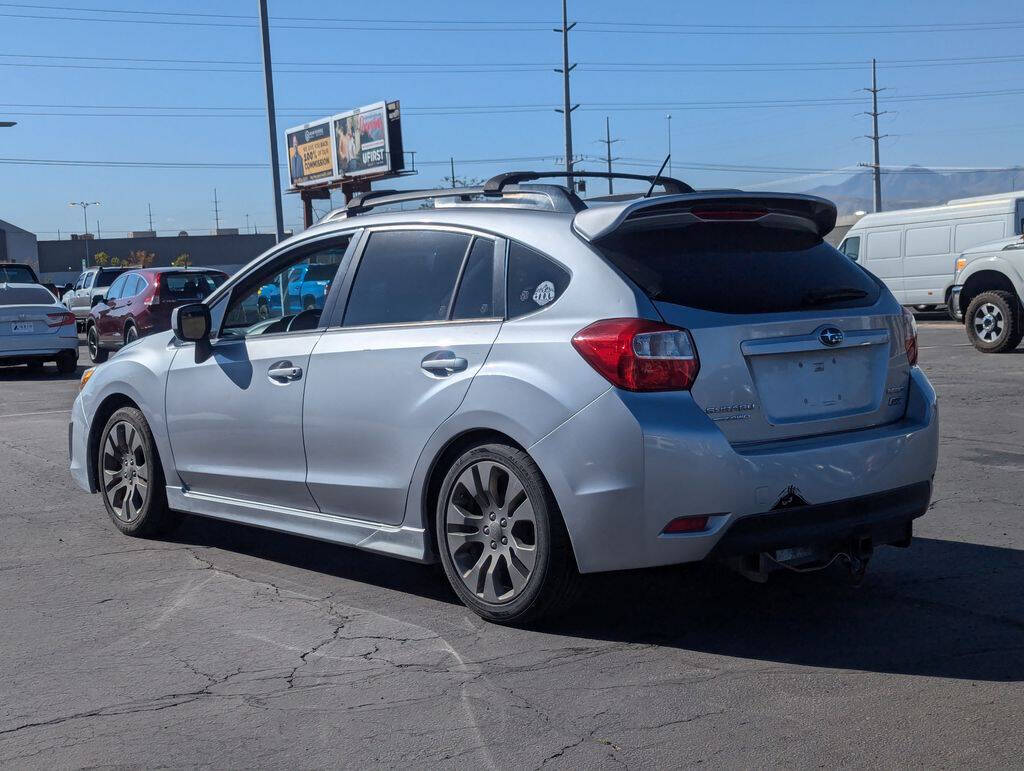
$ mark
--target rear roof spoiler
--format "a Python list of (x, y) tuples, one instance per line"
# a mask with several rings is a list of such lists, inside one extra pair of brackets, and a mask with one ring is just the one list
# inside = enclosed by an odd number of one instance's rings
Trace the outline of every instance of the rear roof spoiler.
[(820, 197), (800, 194), (723, 191), (711, 191), (640, 199), (626, 203), (599, 205), (576, 213), (572, 227), (585, 240), (596, 241), (624, 228), (644, 229), (698, 220), (700, 211), (750, 211), (753, 215), (752, 220), (798, 220), (822, 238), (835, 227), (837, 209), (832, 202)]

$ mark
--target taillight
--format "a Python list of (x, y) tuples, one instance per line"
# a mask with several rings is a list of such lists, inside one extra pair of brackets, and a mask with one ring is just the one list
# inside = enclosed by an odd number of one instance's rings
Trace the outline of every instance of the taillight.
[(158, 305), (161, 301), (161, 295), (160, 293), (163, 275), (161, 274), (157, 274), (153, 281), (151, 294), (143, 301), (146, 306)]
[(77, 323), (73, 313), (66, 311), (65, 312), (49, 313), (47, 315), (47, 325), (50, 327), (58, 327)]
[(699, 516), (688, 516), (678, 517), (670, 521), (664, 528), (662, 532), (665, 534), (671, 534), (701, 532), (707, 529), (710, 516), (704, 515)]
[(904, 306), (903, 311), (904, 341), (905, 349), (910, 366), (916, 365), (918, 360), (918, 333), (916, 320), (912, 312)]
[(573, 346), (594, 369), (617, 387), (632, 391), (652, 391), (689, 390), (699, 372), (699, 359), (689, 331), (662, 323), (637, 318), (619, 318), (598, 321), (578, 332), (572, 339)]

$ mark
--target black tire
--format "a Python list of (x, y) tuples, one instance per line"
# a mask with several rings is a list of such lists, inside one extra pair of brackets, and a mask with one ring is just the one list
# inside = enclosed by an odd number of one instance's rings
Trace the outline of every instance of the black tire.
[[(450, 467), (442, 484), (435, 513), (436, 545), (444, 571), (453, 589), (464, 604), (484, 619), (497, 623), (521, 625), (537, 621), (567, 607), (576, 597), (581, 582), (568, 534), (554, 498), (539, 469), (524, 451), (502, 444), (485, 444), (465, 451)], [(489, 466), (499, 468), (498, 474), (509, 472), (522, 486), (527, 499), (517, 504), (506, 495), (512, 488), (511, 475), (502, 493), (500, 486), (486, 483), (488, 490), (474, 492), (470, 498), (459, 479), (476, 469)], [(533, 566), (520, 589), (514, 588), (511, 571), (524, 542), (528, 545), (532, 534)], [(462, 498), (458, 511), (473, 507), (472, 515), (449, 529), (449, 504)], [(473, 529), (473, 543), (463, 542), (455, 549), (450, 546), (449, 532), (465, 534)], [(499, 575), (507, 579), (507, 599), (492, 590)], [(533, 522), (530, 528), (526, 519), (515, 520), (515, 514), (524, 511), (523, 502), (532, 509)], [(464, 574), (482, 577), (475, 592), (467, 583)], [(497, 601), (486, 601), (487, 588), (480, 588), (488, 582)], [(507, 512), (508, 526), (500, 512)], [(480, 495), (487, 500), (480, 505)], [(470, 520), (480, 525), (468, 526)], [(515, 528), (525, 525), (517, 534)]]
[(269, 306), (268, 302), (262, 299), (258, 301), (257, 312), (257, 316), (260, 320), (264, 320), (268, 319), (270, 315)]
[(78, 369), (78, 354), (77, 350), (71, 351), (69, 350), (59, 356), (56, 362), (58, 373), (64, 375), (72, 374)]
[(94, 324), (88, 327), (87, 332), (87, 342), (90, 360), (93, 364), (99, 364), (105, 362), (109, 356), (109, 352), (100, 346), (98, 331)]
[(125, 345), (139, 338), (137, 329), (134, 324), (130, 323), (126, 325), (123, 338)]
[[(150, 428), (141, 411), (134, 407), (123, 407), (114, 412), (108, 420), (101, 435), (96, 458), (99, 489), (107, 512), (117, 528), (124, 534), (135, 537), (152, 537), (164, 534), (174, 529), (180, 521), (181, 515), (168, 508), (163, 473)], [(145, 476), (144, 490), (140, 482)]]
[(1013, 292), (998, 290), (980, 293), (973, 298), (964, 316), (964, 321), (968, 339), (977, 350), (987, 353), (1001, 353), (1014, 350), (1024, 337), (1024, 321), (1020, 302)]

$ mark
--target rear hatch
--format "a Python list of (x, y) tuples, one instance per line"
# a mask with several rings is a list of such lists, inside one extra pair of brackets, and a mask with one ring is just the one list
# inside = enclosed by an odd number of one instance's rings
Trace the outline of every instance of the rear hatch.
[(635, 211), (611, 219), (605, 212), (605, 224), (591, 230), (594, 245), (649, 296), (666, 322), (691, 330), (700, 360), (700, 372), (690, 393), (732, 443), (752, 443), (862, 429), (899, 420), (905, 412), (909, 374), (901, 309), (875, 279), (822, 240), (821, 233), (831, 229), (835, 214), (830, 203), (813, 197), (730, 194), (661, 197), (631, 204)]

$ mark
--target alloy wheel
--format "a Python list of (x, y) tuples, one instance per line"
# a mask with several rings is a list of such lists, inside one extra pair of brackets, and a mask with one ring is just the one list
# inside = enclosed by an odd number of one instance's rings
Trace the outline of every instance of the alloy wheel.
[(137, 329), (133, 326), (129, 326), (125, 334), (125, 344), (135, 341), (138, 337)]
[(446, 544), (456, 571), (469, 591), (485, 602), (495, 604), (511, 602), (524, 590), (536, 566), (537, 548), (537, 527), (534, 509), (522, 482), (507, 466), (494, 461), (477, 461), (464, 469), (452, 487), (445, 506)]
[(1005, 329), (1005, 321), (1002, 311), (993, 303), (988, 302), (981, 305), (976, 309), (972, 321), (977, 337), (986, 343), (994, 343), (1001, 337)]
[(94, 326), (89, 328), (89, 331), (87, 337), (88, 347), (91, 358), (95, 360), (99, 350), (98, 335)]
[(102, 456), (102, 472), (104, 492), (112, 510), (120, 521), (132, 522), (142, 515), (147, 498), (151, 476), (149, 459), (141, 434), (136, 427), (126, 421), (119, 421), (109, 430), (104, 444)]

